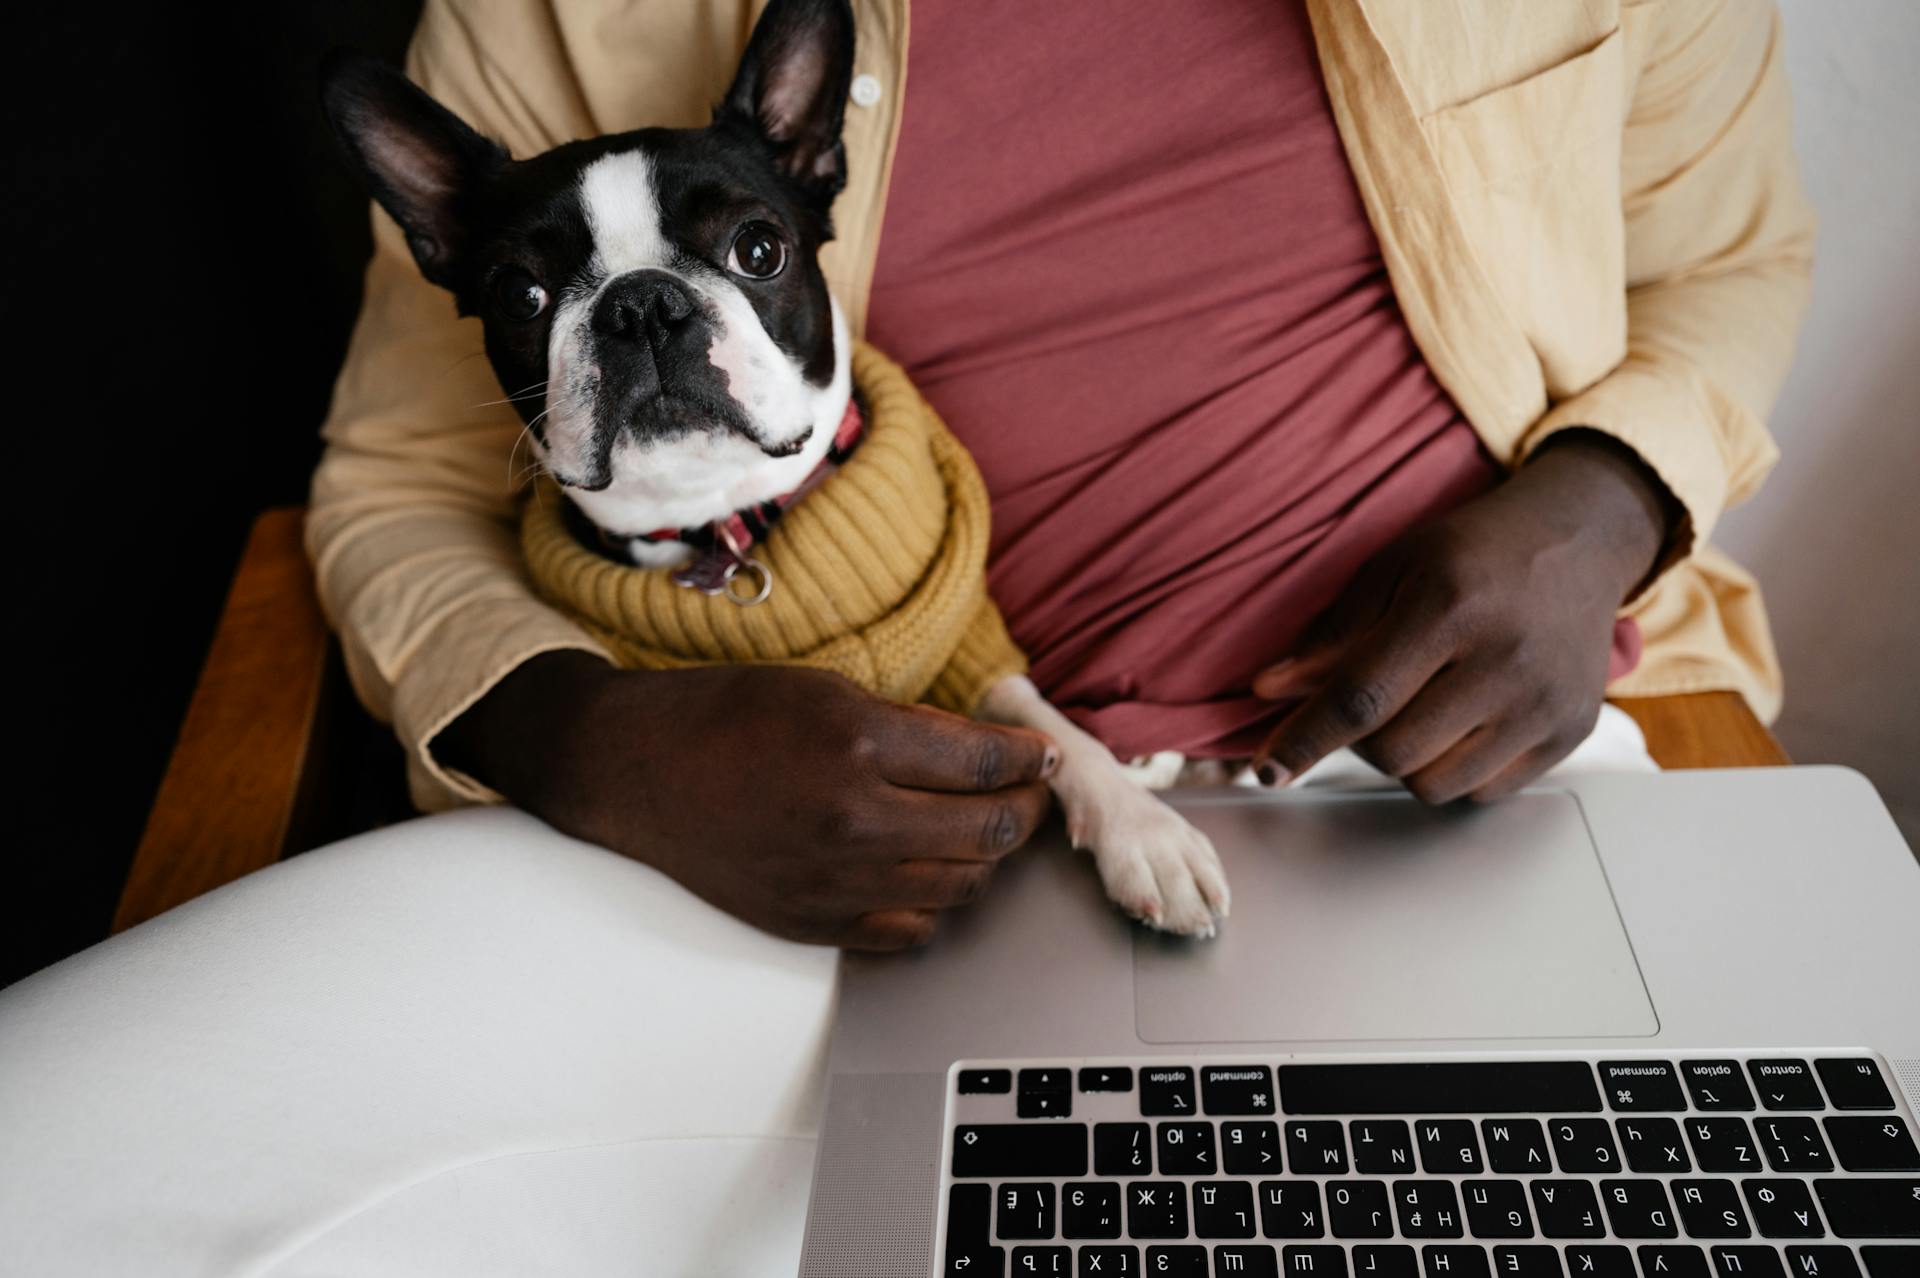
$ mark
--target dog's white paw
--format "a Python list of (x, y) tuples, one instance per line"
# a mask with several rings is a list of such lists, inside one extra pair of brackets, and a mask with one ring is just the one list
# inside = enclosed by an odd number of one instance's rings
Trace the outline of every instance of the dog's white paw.
[(1230, 894), (1221, 862), (1209, 839), (1170, 807), (1127, 777), (1117, 764), (1084, 768), (1063, 767), (1053, 783), (1065, 813), (1070, 841), (1093, 856), (1107, 894), (1128, 914), (1158, 929), (1188, 936), (1212, 936), (1229, 911)]

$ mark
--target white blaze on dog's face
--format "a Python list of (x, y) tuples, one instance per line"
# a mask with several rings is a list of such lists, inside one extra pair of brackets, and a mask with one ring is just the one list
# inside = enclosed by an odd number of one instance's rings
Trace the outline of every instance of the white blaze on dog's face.
[(636, 149), (602, 156), (586, 166), (578, 180), (579, 207), (591, 241), (590, 258), (559, 297), (547, 346), (545, 417), (536, 435), (540, 457), (594, 524), (616, 533), (642, 534), (663, 527), (698, 525), (798, 486), (829, 449), (849, 395), (847, 333), (823, 283), (802, 280), (782, 289), (800, 238), (769, 205), (718, 183), (681, 190), (672, 221), (662, 208), (653, 151)]
[[(647, 129), (563, 146), (518, 163), (394, 73), (361, 58), (329, 64), (324, 93), (329, 115), (381, 201), (403, 228), (424, 274), (454, 292), (462, 312), (483, 319), (488, 357), (525, 421), (538, 458), (590, 520), (619, 539), (705, 523), (796, 488), (829, 450), (850, 393), (848, 333), (817, 264), (818, 248), (831, 237), (830, 204), (845, 180), (839, 135), (852, 65), (852, 19), (844, 0), (773, 0), (758, 23), (733, 86), (710, 126), (700, 129)], [(685, 552), (671, 545), (656, 560)]]

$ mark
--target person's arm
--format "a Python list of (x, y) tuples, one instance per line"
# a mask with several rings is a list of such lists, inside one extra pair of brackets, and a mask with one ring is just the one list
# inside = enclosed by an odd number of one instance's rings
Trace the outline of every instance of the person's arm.
[(1540, 775), (1589, 732), (1602, 698), (1614, 611), (1698, 546), (1726, 507), (1752, 494), (1777, 456), (1763, 421), (1784, 376), (1809, 287), (1813, 226), (1793, 155), (1779, 20), (1769, 0), (1723, 0), (1714, 4), (1649, 6), (1638, 50), (1639, 76), (1623, 140), (1624, 224), (1629, 285), (1627, 358), (1605, 378), (1553, 407), (1526, 437), (1518, 471), (1494, 492), (1400, 541), (1367, 566), (1292, 658), (1261, 674), (1254, 689), (1275, 699), (1310, 694), (1265, 743), (1258, 764), (1275, 781), (1298, 775), (1334, 749), (1350, 745), (1429, 801), (1499, 797)]

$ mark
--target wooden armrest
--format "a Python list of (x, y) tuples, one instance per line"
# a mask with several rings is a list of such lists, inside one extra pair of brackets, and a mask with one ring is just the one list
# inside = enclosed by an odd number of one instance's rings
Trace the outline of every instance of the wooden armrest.
[(1728, 690), (1661, 697), (1615, 699), (1615, 703), (1639, 723), (1653, 759), (1664, 769), (1783, 766), (1792, 761), (1739, 694)]
[(125, 883), (113, 925), (116, 932), (281, 858), (298, 820), (309, 775), (308, 758), (327, 684), (331, 641), (317, 598), (312, 572), (303, 544), (303, 507), (269, 509), (254, 522), (208, 655)]

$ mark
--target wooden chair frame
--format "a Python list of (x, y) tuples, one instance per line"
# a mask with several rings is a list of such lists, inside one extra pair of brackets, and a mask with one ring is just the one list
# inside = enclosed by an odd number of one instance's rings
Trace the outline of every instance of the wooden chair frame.
[[(113, 930), (118, 931), (295, 852), (407, 815), (399, 751), (353, 700), (336, 647), (322, 616), (303, 542), (303, 508), (269, 509), (256, 520), (120, 899)], [(1617, 701), (1641, 725), (1655, 760), (1668, 769), (1783, 765), (1790, 761), (1777, 742), (1735, 692)]]

